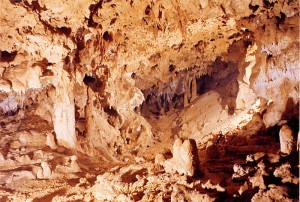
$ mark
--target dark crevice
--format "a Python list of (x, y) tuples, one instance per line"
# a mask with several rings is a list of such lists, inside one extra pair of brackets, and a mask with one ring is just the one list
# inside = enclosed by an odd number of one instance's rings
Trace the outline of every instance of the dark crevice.
[(105, 31), (103, 35), (103, 39), (106, 41), (110, 41), (109, 42), (113, 41), (113, 37), (111, 33), (107, 31)]
[(34, 11), (36, 10), (40, 12), (41, 11), (45, 11), (48, 10), (44, 7), (41, 7), (39, 3), (37, 2), (39, 1), (32, 1), (32, 7)]
[(17, 54), (17, 51), (7, 52), (9, 51), (0, 51), (0, 61), (3, 62), (12, 62), (15, 58)]
[(85, 85), (89, 86), (94, 92), (99, 92), (101, 87), (102, 87), (103, 83), (101, 80), (89, 75), (85, 74), (83, 81)]
[(96, 4), (91, 4), (89, 8), (90, 12), (91, 10), (90, 15), (88, 19), (88, 26), (91, 27), (95, 27), (93, 28), (97, 27), (98, 23), (94, 22), (93, 17), (94, 15), (98, 13), (98, 9), (101, 8), (102, 8), (102, 6), (103, 0), (101, 0)]
[(174, 71), (176, 67), (176, 66), (172, 64), (170, 65), (169, 66), (169, 72), (174, 72)]
[(145, 15), (149, 15), (150, 14), (151, 8), (148, 4), (145, 10)]
[(274, 7), (275, 2), (274, 4), (274, 2), (270, 2), (267, 0), (263, 0), (263, 6), (268, 9), (272, 7)]
[(117, 18), (113, 18), (112, 20), (111, 18), (110, 25), (112, 25), (116, 22)]
[(72, 29), (68, 27), (59, 27), (61, 28), (57, 28), (57, 31), (60, 33), (65, 35), (66, 36), (70, 36), (70, 35), (72, 31)]
[(279, 27), (279, 25), (284, 24), (284, 23), (286, 19), (286, 15), (284, 13), (280, 12), (280, 17), (278, 16), (276, 16), (276, 25), (278, 29)]
[(257, 11), (259, 7), (259, 5), (254, 5), (254, 6), (250, 4), (249, 5), (249, 9), (251, 9), (253, 13)]

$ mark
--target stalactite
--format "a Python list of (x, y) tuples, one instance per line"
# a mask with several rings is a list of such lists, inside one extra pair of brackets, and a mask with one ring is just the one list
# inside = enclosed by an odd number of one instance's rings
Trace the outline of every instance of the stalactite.
[(192, 81), (192, 90), (191, 101), (192, 101), (197, 98), (197, 86), (196, 79), (195, 77)]

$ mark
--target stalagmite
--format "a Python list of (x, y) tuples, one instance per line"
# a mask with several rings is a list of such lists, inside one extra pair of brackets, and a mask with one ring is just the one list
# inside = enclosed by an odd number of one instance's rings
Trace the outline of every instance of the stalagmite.
[(63, 72), (62, 77), (61, 83), (56, 87), (56, 99), (54, 105), (54, 128), (56, 136), (57, 141), (59, 145), (69, 148), (75, 148), (76, 144), (75, 123), (75, 107), (74, 103), (73, 84), (69, 79), (65, 72)]
[(293, 132), (292, 131), (289, 126), (285, 125), (283, 125), (280, 130), (279, 134), (280, 142), (280, 150), (283, 155), (287, 155), (291, 154), (292, 151), (295, 143), (294, 142)]
[(172, 173), (177, 172), (180, 174), (184, 174), (189, 176), (193, 176), (198, 174), (199, 168), (199, 161), (197, 151), (197, 147), (194, 140), (185, 140), (184, 142), (180, 139), (176, 139), (173, 146), (173, 158), (165, 161), (164, 160), (163, 156), (159, 153), (156, 157), (156, 162), (160, 164), (165, 168), (166, 172), (168, 172)]

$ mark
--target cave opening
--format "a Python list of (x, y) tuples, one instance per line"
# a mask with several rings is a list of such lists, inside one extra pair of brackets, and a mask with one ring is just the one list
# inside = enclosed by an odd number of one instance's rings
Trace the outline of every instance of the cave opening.
[[(145, 99), (141, 106), (141, 115), (148, 116), (152, 114), (156, 116), (165, 115), (169, 112), (175, 110), (181, 110), (196, 101), (202, 95), (210, 91), (214, 91), (219, 92), (223, 109), (227, 108), (230, 115), (233, 115), (236, 109), (236, 100), (239, 89), (237, 79), (239, 72), (238, 67), (236, 63), (223, 61), (219, 58), (211, 65), (217, 70), (211, 74), (197, 76), (193, 69), (175, 73), (177, 76), (172, 77), (168, 83), (163, 84), (159, 87), (155, 85), (148, 89), (143, 90), (143, 92)], [(175, 69), (170, 65), (171, 69)]]

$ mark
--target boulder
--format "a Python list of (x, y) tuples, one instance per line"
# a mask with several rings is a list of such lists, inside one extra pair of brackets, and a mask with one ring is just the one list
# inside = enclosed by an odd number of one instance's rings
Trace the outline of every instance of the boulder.
[(293, 132), (289, 126), (285, 125), (283, 125), (280, 130), (279, 134), (280, 144), (280, 151), (282, 155), (290, 155), (293, 149), (294, 145), (294, 141)]
[[(197, 173), (199, 164), (199, 160), (198, 158), (196, 142), (193, 140), (185, 140), (183, 143), (181, 139), (176, 139), (173, 146), (173, 157), (163, 162), (162, 163), (163, 166), (166, 172), (170, 173), (174, 173), (176, 172), (180, 174), (188, 175), (189, 176), (193, 176)], [(160, 159), (163, 160), (163, 158)]]

